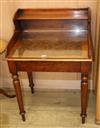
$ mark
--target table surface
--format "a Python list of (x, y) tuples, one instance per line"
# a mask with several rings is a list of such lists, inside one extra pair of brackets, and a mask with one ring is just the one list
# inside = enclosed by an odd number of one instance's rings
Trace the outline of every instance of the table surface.
[(88, 31), (86, 30), (80, 30), (76, 29), (76, 30), (40, 30), (36, 30), (28, 32), (26, 31), (22, 32), (15, 43), (15, 44), (10, 53), (8, 58), (13, 59), (33, 59), (87, 59), (88, 57)]

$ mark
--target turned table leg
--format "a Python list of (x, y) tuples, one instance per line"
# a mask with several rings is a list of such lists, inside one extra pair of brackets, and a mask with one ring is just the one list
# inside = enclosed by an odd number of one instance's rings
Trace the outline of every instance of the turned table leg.
[(27, 72), (29, 81), (29, 85), (31, 89), (31, 92), (34, 93), (34, 88), (33, 77), (32, 72)]
[(17, 99), (20, 111), (21, 117), (22, 115), (22, 120), (25, 121), (25, 114), (23, 102), (21, 90), (20, 83), (19, 79), (17, 74), (13, 74), (15, 75), (12, 75), (14, 87), (15, 89)]
[(1, 89), (0, 90), (0, 94), (2, 94), (9, 98), (13, 98), (17, 95), (9, 95), (5, 90)]
[(88, 95), (88, 74), (82, 74), (81, 77), (81, 111), (82, 123), (85, 123), (85, 117), (88, 115), (86, 113), (87, 109)]

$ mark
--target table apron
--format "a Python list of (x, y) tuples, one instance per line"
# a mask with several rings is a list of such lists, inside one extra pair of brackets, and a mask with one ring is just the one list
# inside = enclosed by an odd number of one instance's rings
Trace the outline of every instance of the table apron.
[(19, 63), (17, 60), (16, 65), (17, 71), (29, 71), (44, 72), (80, 72), (81, 70), (81, 63), (77, 62), (58, 62), (54, 61), (56, 62), (41, 61), (37, 62), (39, 61), (35, 62), (37, 61), (33, 62), (34, 61), (30, 62), (32, 61), (28, 62), (25, 62), (21, 61), (23, 62), (19, 61)]

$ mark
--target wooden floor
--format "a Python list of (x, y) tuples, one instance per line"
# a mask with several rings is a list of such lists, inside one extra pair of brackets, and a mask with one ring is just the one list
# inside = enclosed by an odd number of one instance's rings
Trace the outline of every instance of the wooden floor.
[(100, 128), (100, 126), (95, 124), (95, 97), (93, 93), (91, 91), (89, 97), (88, 113), (88, 117), (86, 118), (86, 122), (85, 124), (81, 124), (80, 111), (80, 92), (78, 91), (35, 91), (34, 95), (30, 93), (32, 92), (26, 91), (25, 90), (23, 94), (25, 107), (26, 113), (26, 122), (24, 122), (22, 121), (20, 116), (19, 113), (18, 104), (17, 106), (16, 98), (10, 99), (3, 96), (0, 96), (0, 128)]

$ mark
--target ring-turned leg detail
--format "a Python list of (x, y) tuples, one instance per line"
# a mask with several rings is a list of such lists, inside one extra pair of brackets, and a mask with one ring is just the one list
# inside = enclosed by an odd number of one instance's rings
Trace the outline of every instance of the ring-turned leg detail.
[(25, 114), (23, 102), (21, 90), (20, 83), (17, 73), (16, 75), (12, 75), (14, 87), (15, 89), (17, 99), (20, 111), (21, 117), (22, 115), (22, 120), (25, 121)]
[(85, 123), (85, 117), (88, 115), (86, 113), (87, 109), (88, 95), (88, 74), (82, 74), (81, 77), (81, 111), (82, 123)]
[(27, 72), (29, 81), (29, 85), (31, 89), (31, 92), (34, 93), (34, 88), (33, 77), (32, 72)]

